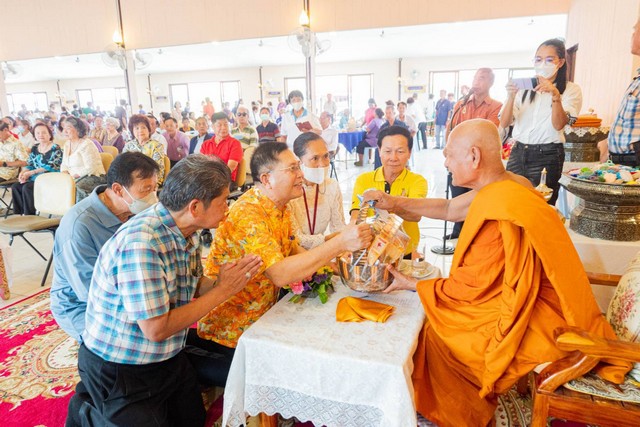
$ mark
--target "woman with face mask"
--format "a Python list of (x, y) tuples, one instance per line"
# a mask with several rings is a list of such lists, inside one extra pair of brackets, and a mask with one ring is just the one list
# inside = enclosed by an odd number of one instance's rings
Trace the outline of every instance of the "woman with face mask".
[(567, 80), (566, 52), (564, 42), (558, 39), (544, 41), (538, 48), (534, 60), (534, 65), (538, 85), (532, 90), (519, 90), (511, 80), (506, 87), (508, 96), (500, 115), (500, 127), (506, 129), (510, 126), (514, 125), (512, 135), (516, 142), (512, 150), (507, 166), (507, 170), (527, 178), (534, 187), (539, 184), (542, 170), (546, 168), (547, 173), (546, 184), (553, 189), (553, 194), (548, 203), (553, 206), (557, 199), (559, 186), (558, 181), (562, 172), (564, 160), (564, 138), (563, 127), (569, 123), (571, 117), (578, 117), (582, 103), (582, 94), (579, 86)]
[(292, 216), (295, 233), (302, 247), (306, 249), (311, 249), (332, 238), (346, 226), (342, 196), (337, 180), (329, 178), (330, 156), (325, 141), (314, 132), (305, 132), (296, 138), (294, 145), (294, 152), (301, 162), (301, 169), (304, 175), (303, 196), (290, 201), (289, 205), (292, 212)]

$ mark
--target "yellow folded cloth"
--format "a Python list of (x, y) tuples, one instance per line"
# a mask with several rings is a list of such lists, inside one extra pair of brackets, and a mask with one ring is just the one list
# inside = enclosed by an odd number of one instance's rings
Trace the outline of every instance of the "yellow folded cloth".
[(581, 115), (583, 116), (578, 116), (576, 120), (572, 126), (575, 127), (600, 127), (602, 120), (592, 115)]
[(340, 322), (359, 322), (366, 320), (383, 323), (393, 314), (394, 307), (386, 304), (354, 297), (346, 297), (341, 299), (338, 303), (336, 311), (336, 320)]

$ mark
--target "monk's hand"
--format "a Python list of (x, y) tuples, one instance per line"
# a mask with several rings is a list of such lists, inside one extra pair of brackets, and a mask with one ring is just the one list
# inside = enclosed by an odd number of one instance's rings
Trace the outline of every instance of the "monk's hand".
[(256, 255), (247, 255), (235, 261), (223, 264), (220, 268), (218, 279), (216, 287), (227, 293), (231, 296), (242, 290), (245, 286), (257, 273), (262, 265), (262, 261), (260, 257)]
[(389, 211), (393, 211), (393, 197), (389, 195), (382, 191), (374, 189), (367, 189), (363, 194), (363, 203), (370, 201), (375, 201), (375, 207), (381, 209)]
[(407, 290), (416, 291), (417, 280), (401, 273), (397, 269), (391, 265), (388, 265), (387, 268), (390, 271), (394, 277), (394, 279), (390, 286), (386, 288), (383, 292), (388, 293), (398, 290)]
[(359, 224), (351, 224), (346, 226), (337, 238), (342, 239), (342, 246), (349, 251), (356, 251), (367, 247), (372, 243), (373, 235), (370, 225), (364, 222)]

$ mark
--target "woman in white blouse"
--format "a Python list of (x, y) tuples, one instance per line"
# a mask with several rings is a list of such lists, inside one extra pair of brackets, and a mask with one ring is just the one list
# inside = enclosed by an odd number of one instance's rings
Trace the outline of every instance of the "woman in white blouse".
[(302, 246), (306, 249), (311, 249), (331, 238), (346, 226), (342, 196), (337, 180), (328, 177), (330, 158), (326, 143), (320, 136), (312, 132), (306, 132), (297, 137), (293, 145), (294, 152), (301, 161), (301, 168), (305, 176), (303, 190), (303, 196), (289, 202), (296, 234)]
[(558, 181), (562, 172), (564, 160), (564, 138), (563, 127), (569, 123), (570, 117), (578, 117), (582, 103), (582, 94), (579, 86), (567, 80), (566, 50), (563, 41), (555, 38), (544, 42), (538, 47), (534, 61), (535, 70), (538, 84), (533, 90), (519, 90), (510, 80), (507, 85), (508, 97), (501, 113), (500, 126), (505, 129), (513, 124), (513, 138), (517, 141), (513, 148), (507, 166), (507, 170), (527, 178), (535, 186), (539, 185), (542, 170), (546, 167), (547, 173), (546, 185), (553, 189), (553, 194), (548, 203), (554, 205), (557, 199), (559, 186)]
[(106, 183), (106, 172), (104, 169), (100, 155), (96, 146), (91, 140), (86, 137), (87, 133), (87, 125), (81, 120), (74, 117), (68, 117), (63, 124), (63, 129), (66, 140), (64, 144), (62, 162), (59, 171), (69, 173), (76, 181), (76, 203), (86, 197), (99, 185)]

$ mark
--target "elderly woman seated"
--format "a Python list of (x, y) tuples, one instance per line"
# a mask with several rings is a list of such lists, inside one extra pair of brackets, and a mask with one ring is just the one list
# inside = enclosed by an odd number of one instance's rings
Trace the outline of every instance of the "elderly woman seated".
[(301, 245), (306, 249), (314, 248), (338, 234), (346, 225), (344, 215), (342, 194), (338, 182), (334, 179), (328, 177), (329, 173), (330, 154), (324, 139), (312, 132), (305, 132), (296, 138), (293, 146), (294, 152), (301, 162), (301, 167), (304, 175), (303, 196), (288, 202), (293, 214), (295, 234)]
[(62, 148), (53, 142), (54, 137), (51, 129), (45, 123), (39, 123), (34, 126), (33, 131), (36, 142), (32, 147), (26, 165), (23, 169), (18, 178), (19, 182), (12, 185), (12, 195), (14, 214), (35, 215), (34, 190), (35, 179), (43, 173), (60, 171), (63, 155)]
[(139, 114), (131, 116), (128, 124), (129, 130), (135, 139), (126, 143), (122, 152), (140, 152), (153, 159), (159, 165), (158, 180), (158, 186), (163, 184), (166, 175), (164, 159), (165, 155), (165, 149), (161, 143), (152, 138), (151, 133), (151, 125), (149, 120), (146, 116)]
[(117, 148), (119, 152), (122, 152), (125, 144), (124, 139), (122, 135), (118, 130), (120, 126), (120, 121), (116, 118), (110, 117), (106, 119), (106, 126), (105, 124), (106, 131), (102, 134), (102, 139), (98, 141), (104, 146), (113, 146)]
[(191, 331), (187, 343), (218, 355), (214, 362), (211, 358), (191, 357), (197, 370), (199, 378), (206, 378), (214, 385), (224, 385), (235, 348), (242, 333), (254, 323), (277, 302), (280, 288), (302, 280), (311, 275), (344, 251), (358, 250), (369, 245), (372, 239), (371, 229), (365, 224), (348, 226), (334, 238), (308, 251), (302, 248), (294, 234), (290, 210), (287, 205), (290, 201), (303, 195), (304, 180), (299, 161), (286, 144), (269, 142), (261, 145), (256, 149), (251, 161), (251, 173), (256, 186), (244, 194), (232, 205), (228, 217), (218, 228), (204, 269), (205, 274), (213, 279), (224, 273), (225, 264), (232, 263), (247, 254), (259, 255), (263, 263), (257, 274), (251, 278), (243, 290), (218, 306), (198, 322), (197, 335)]
[[(351, 219), (353, 223), (358, 216), (360, 207), (359, 196), (366, 190), (372, 188), (380, 190), (390, 195), (414, 198), (425, 198), (427, 194), (428, 183), (423, 176), (412, 172), (407, 169), (407, 164), (410, 158), (413, 145), (413, 139), (408, 129), (398, 126), (391, 126), (379, 132), (377, 144), (379, 148), (382, 166), (373, 171), (361, 174), (356, 180), (353, 191), (351, 211)], [(421, 217), (417, 215), (414, 222), (405, 220), (402, 225), (405, 232), (411, 240), (404, 257), (410, 259), (413, 252), (417, 257), (417, 250), (420, 239), (418, 223)]]
[(89, 195), (96, 186), (106, 183), (106, 175), (98, 149), (92, 140), (86, 137), (88, 131), (87, 126), (84, 121), (74, 117), (67, 117), (63, 125), (63, 129), (66, 140), (64, 144), (62, 162), (59, 171), (69, 173), (76, 181), (76, 203)]

